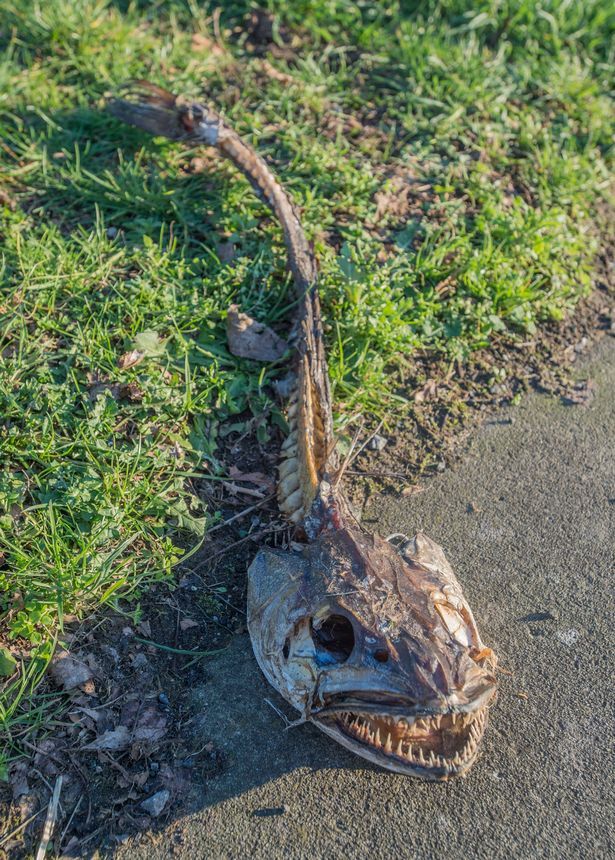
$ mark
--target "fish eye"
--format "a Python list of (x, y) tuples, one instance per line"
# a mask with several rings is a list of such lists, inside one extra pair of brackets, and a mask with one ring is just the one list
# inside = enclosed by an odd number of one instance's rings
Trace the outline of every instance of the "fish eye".
[(317, 651), (329, 655), (339, 662), (343, 662), (349, 658), (354, 648), (355, 640), (353, 626), (349, 619), (341, 615), (333, 614), (328, 616), (322, 621), (318, 620), (317, 624), (311, 623), (311, 636)]
[(385, 649), (379, 649), (374, 652), (374, 655), (373, 655), (377, 662), (383, 663), (387, 662), (389, 658), (389, 652)]

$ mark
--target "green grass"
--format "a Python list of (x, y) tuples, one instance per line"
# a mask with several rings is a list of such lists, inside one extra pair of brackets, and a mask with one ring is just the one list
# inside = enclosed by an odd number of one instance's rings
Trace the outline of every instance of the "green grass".
[[(597, 206), (612, 182), (614, 7), (605, 0), (361, 2), (326, 0), (268, 3), (275, 16), (272, 44), (255, 48), (248, 35), (251, 3), (223, 4), (215, 44), (212, 4), (167, 0), (151, 3), (4, 0), (0, 13), (0, 187), (7, 197), (0, 216), (3, 247), (0, 311), (0, 513), (2, 642), (18, 661), (0, 696), (0, 727), (6, 740), (4, 756), (15, 754), (24, 735), (46, 719), (55, 700), (33, 694), (68, 616), (83, 616), (103, 604), (138, 607), (139, 596), (154, 582), (171, 579), (181, 531), (194, 546), (216, 515), (192, 495), (190, 478), (224, 476), (216, 441), (241, 414), (265, 415), (260, 442), (279, 416), (267, 385), (281, 370), (235, 359), (225, 347), (224, 316), (230, 302), (274, 325), (287, 321), (290, 298), (280, 231), (241, 177), (227, 164), (210, 161), (203, 173), (188, 170), (193, 153), (119, 125), (103, 112), (103, 95), (131, 77), (148, 77), (186, 94), (207, 95), (269, 160), (299, 205), (319, 258), (334, 391), (341, 423), (361, 410), (384, 411), (408, 354), (426, 350), (463, 361), (497, 337), (525, 338), (546, 321), (565, 317), (591, 285)], [(119, 357), (135, 347), (145, 354), (141, 364), (121, 370)], [(220, 244), (232, 240), (237, 250), (231, 266), (220, 259)], [(396, 212), (393, 202), (409, 187), (407, 205)], [(262, 52), (280, 76), (262, 64)]]

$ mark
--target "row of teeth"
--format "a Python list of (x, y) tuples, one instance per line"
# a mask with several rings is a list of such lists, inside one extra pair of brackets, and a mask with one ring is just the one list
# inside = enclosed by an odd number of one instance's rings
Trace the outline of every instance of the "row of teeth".
[[(440, 729), (445, 716), (447, 720), (447, 728), (454, 728), (457, 730), (467, 727), (477, 719), (477, 715), (473, 713), (466, 714), (462, 713), (450, 713), (448, 714), (440, 714), (423, 718), (418, 718), (410, 722), (404, 718), (399, 718), (388, 716), (378, 716), (378, 720), (390, 726), (407, 731), (416, 729), (421, 730), (435, 730)], [(484, 715), (481, 711), (478, 716)]]
[[(461, 726), (460, 718), (464, 718), (462, 725), (466, 726), (471, 723), (468, 739), (464, 748), (452, 758), (436, 755), (432, 750), (426, 751), (418, 744), (413, 744), (406, 738), (399, 739), (394, 749), (391, 734), (387, 732), (382, 733), (379, 727), (371, 731), (369, 719), (349, 713), (341, 713), (339, 717), (346, 731), (362, 741), (384, 751), (385, 754), (394, 755), (416, 765), (427, 767), (454, 770), (470, 760), (474, 755), (483, 732), (486, 718), (486, 711), (483, 710), (476, 715), (451, 714), (453, 724), (457, 723)], [(412, 723), (412, 728), (422, 722), (426, 728), (440, 726), (442, 714), (426, 720), (418, 720)], [(403, 727), (409, 725), (406, 719), (397, 720), (389, 717), (379, 718), (380, 721), (391, 725)]]

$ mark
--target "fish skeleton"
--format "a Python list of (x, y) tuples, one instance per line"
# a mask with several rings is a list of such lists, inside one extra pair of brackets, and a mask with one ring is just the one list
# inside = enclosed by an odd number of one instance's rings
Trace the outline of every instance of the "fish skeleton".
[(301, 714), (297, 722), (309, 721), (354, 753), (390, 770), (432, 780), (444, 780), (466, 773), (475, 760), (487, 723), (488, 709), (495, 696), (495, 655), (481, 641), (472, 612), (441, 547), (421, 533), (396, 543), (365, 531), (356, 521), (339, 485), (340, 468), (334, 440), (331, 399), (317, 285), (317, 264), (291, 200), (264, 161), (210, 106), (185, 99), (141, 80), (123, 98), (112, 99), (108, 107), (117, 118), (154, 134), (180, 141), (211, 146), (233, 162), (276, 215), (282, 227), (296, 293), (297, 313), (294, 329), (294, 386), (287, 410), (289, 433), (282, 446), (278, 486), (279, 507), (295, 528), (297, 552), (261, 547), (248, 572), (248, 626), (256, 660), (270, 684)]

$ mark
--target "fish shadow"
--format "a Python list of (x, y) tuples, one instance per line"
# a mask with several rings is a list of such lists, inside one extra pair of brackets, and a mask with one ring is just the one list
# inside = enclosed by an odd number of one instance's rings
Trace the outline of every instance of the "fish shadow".
[[(378, 768), (357, 758), (309, 723), (289, 727), (284, 718), (291, 722), (299, 716), (273, 689), (263, 676), (253, 655), (249, 636), (237, 635), (223, 652), (206, 663), (207, 679), (188, 693), (188, 704), (196, 715), (193, 721), (193, 742), (196, 748), (211, 741), (222, 756), (224, 766), (221, 773), (207, 781), (199, 795), (193, 798), (193, 804), (202, 809), (298, 770), (316, 771), (324, 769), (362, 770), (378, 772)], [(249, 809), (247, 813), (257, 817), (266, 817), (284, 813), (284, 807), (281, 803), (279, 807)]]

